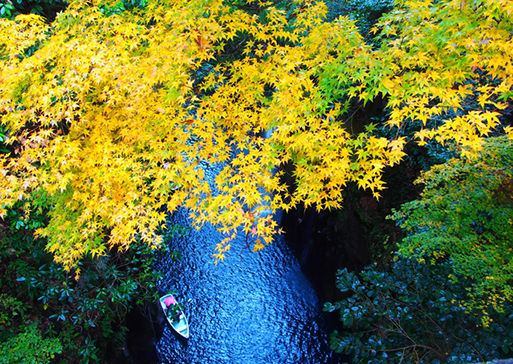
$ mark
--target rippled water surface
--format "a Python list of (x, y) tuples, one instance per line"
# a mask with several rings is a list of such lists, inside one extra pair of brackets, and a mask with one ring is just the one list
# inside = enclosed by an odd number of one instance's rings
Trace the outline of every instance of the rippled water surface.
[[(163, 336), (156, 346), (163, 363), (248, 363), (329, 363), (333, 361), (328, 345), (328, 331), (325, 326), (321, 304), (310, 284), (301, 272), (298, 263), (284, 240), (280, 239), (259, 253), (252, 253), (242, 249), (245, 245), (243, 239), (236, 241), (224, 262), (214, 265), (212, 256), (215, 246), (222, 238), (211, 226), (204, 226), (200, 231), (192, 229), (185, 238), (176, 238), (169, 242), (171, 249), (182, 251), (182, 259), (173, 263), (169, 256), (159, 260), (158, 269), (166, 274), (158, 288), (162, 291), (176, 290), (178, 299), (184, 303), (191, 299), (186, 306), (186, 313), (190, 320), (191, 335), (188, 341), (178, 339), (168, 324), (165, 328)], [(176, 223), (187, 224), (186, 212), (180, 211), (173, 216)]]

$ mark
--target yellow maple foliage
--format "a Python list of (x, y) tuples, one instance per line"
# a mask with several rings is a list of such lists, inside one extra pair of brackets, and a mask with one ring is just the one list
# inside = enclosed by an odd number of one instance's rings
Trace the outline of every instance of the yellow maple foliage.
[[(229, 240), (239, 229), (254, 238), (253, 250), (259, 250), (272, 241), (277, 226), (267, 212), (292, 208), (301, 202), (322, 209), (339, 208), (342, 203), (341, 191), (350, 181), (373, 191), (376, 198), (385, 186), (381, 178), (384, 169), (401, 161), (407, 141), (399, 132), (408, 123), (420, 124), (416, 140), (456, 141), (469, 157), (479, 151), (481, 139), (499, 124), (500, 112), (511, 98), (512, 74), (512, 1), (483, 1), (460, 8), (460, 1), (399, 1), (395, 10), (380, 20), (373, 31), (381, 37), (380, 49), (366, 43), (353, 21), (343, 17), (331, 23), (325, 21), (326, 5), (302, 1), (292, 17), (268, 4), (263, 17), (252, 16), (219, 0), (150, 1), (144, 10), (108, 15), (100, 9), (107, 1), (74, 2), (49, 25), (36, 15), (21, 15), (12, 21), (0, 19), (0, 122), (8, 133), (9, 155), (0, 155), (0, 216), (16, 201), (49, 208), (49, 224), (38, 232), (49, 239), (48, 250), (69, 270), (86, 254), (101, 255), (111, 246), (127, 247), (137, 238), (155, 247), (160, 244), (157, 232), (167, 213), (185, 205), (198, 226), (208, 222), (217, 225), (229, 238), (219, 244), (213, 256), (221, 260), (229, 248)], [(390, 115), (384, 124), (398, 129), (398, 136), (390, 140), (376, 135), (372, 127), (356, 135), (346, 128), (347, 104), (352, 99), (365, 103), (380, 95), (386, 97)], [(294, 164), (295, 190), (284, 184), (276, 167)], [(237, 42), (241, 56), (233, 60), (223, 59), (226, 43)], [(204, 165), (222, 163), (221, 173), (210, 183), (205, 175)], [(467, 110), (464, 105), (471, 99), (476, 99), (480, 109)], [(436, 116), (444, 121), (434, 126), (430, 121)]]

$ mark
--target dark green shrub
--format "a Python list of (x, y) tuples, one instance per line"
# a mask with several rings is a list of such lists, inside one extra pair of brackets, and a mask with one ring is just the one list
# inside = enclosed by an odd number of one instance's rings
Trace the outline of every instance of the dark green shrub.
[(362, 34), (363, 35), (368, 37), (370, 29), (383, 14), (389, 12), (393, 7), (393, 0), (332, 0), (325, 1), (329, 9), (328, 18), (332, 20), (341, 16), (347, 16), (356, 21)]
[[(339, 302), (325, 304), (325, 311), (339, 311), (343, 330), (335, 331), (331, 337), (331, 348), (337, 352), (353, 355), (356, 363), (465, 363), (496, 358), (509, 354), (513, 348), (513, 306), (507, 306), (502, 314), (492, 310), (489, 314), (492, 321), (488, 327), (482, 327), (480, 317), (469, 314), (464, 304), (467, 298), (466, 288), (472, 283), (454, 273), (452, 261), (438, 262), (419, 262), (415, 260), (399, 257), (388, 272), (382, 272), (369, 267), (358, 275), (345, 270), (339, 271), (337, 279), (337, 288), (351, 296)], [(450, 275), (455, 279), (449, 280)]]
[[(490, 305), (499, 311), (513, 300), (513, 141), (505, 137), (493, 137), (487, 139), (483, 149), (477, 159), (453, 158), (443, 164), (434, 166), (420, 177), (417, 182), (425, 186), (420, 199), (403, 204), (393, 217), (407, 235), (399, 245), (399, 250), (402, 255), (422, 259), (424, 255), (440, 259), (452, 259), (455, 271), (469, 281), (469, 300), (466, 305), (477, 311), (487, 310)], [(484, 325), (488, 321), (484, 315)]]
[[(83, 259), (74, 272), (66, 272), (61, 265), (54, 263), (51, 256), (45, 250), (46, 240), (34, 238), (33, 230), (45, 225), (46, 219), (43, 211), (27, 211), (20, 205), (9, 211), (6, 221), (0, 224), (0, 286), (5, 293), (0, 298), (0, 316), (5, 334), (0, 331), (0, 340), (17, 353), (18, 348), (39, 338), (43, 340), (54, 339), (61, 343), (64, 350), (55, 358), (66, 363), (99, 363), (109, 348), (121, 348), (126, 331), (124, 324), (124, 318), (134, 304), (156, 299), (154, 282), (158, 279), (157, 273), (152, 267), (154, 253), (147, 245), (134, 243), (127, 251), (111, 251), (104, 256)], [(39, 320), (41, 329), (46, 333), (44, 339), (35, 331), (26, 327), (27, 318)], [(52, 355), (60, 352), (54, 350)], [(14, 333), (22, 333), (14, 337)]]
[(41, 333), (37, 328), (35, 323), (26, 326), (25, 331), (0, 344), (0, 364), (44, 364), (48, 363), (58, 354), (62, 353), (63, 347), (57, 338), (42, 338)]

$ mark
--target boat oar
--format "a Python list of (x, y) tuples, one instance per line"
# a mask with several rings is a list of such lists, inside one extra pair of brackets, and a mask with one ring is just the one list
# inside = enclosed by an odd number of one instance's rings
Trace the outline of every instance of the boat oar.
[[(191, 301), (192, 303), (192, 298), (189, 298), (186, 303), (187, 306)], [(190, 325), (190, 314), (187, 318), (187, 319)]]

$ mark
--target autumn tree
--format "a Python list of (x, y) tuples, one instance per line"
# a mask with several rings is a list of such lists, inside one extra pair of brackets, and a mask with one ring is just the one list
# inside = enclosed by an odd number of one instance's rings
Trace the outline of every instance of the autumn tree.
[(425, 187), (419, 199), (403, 204), (400, 209), (394, 212), (393, 217), (405, 232), (405, 238), (398, 243), (399, 250), (386, 270), (371, 266), (358, 273), (350, 272), (346, 269), (337, 272), (337, 286), (344, 294), (344, 300), (325, 304), (325, 311), (338, 311), (343, 330), (333, 331), (330, 342), (333, 350), (352, 355), (353, 362), (364, 363), (421, 363), (434, 362), (455, 363), (484, 361), (510, 357), (513, 343), (512, 321), (513, 317), (512, 270), (513, 232), (513, 142), (505, 137), (489, 137), (478, 157), (470, 160), (458, 156), (434, 167), (421, 175), (417, 182)]
[(66, 0), (8, 0), (2, 2), (0, 5), (0, 17), (10, 18), (11, 19), (20, 14), (27, 14), (31, 13), (40, 15), (50, 19), (54, 19), (56, 13), (65, 9), (68, 3)]
[[(452, 260), (456, 273), (470, 282), (467, 288), (469, 299), (462, 304), (481, 315), (485, 324), (489, 324), (489, 310), (502, 311), (503, 307), (513, 300), (513, 288), (511, 279), (513, 271), (512, 261), (513, 245), (513, 142), (506, 138), (489, 138), (479, 157), (471, 161), (454, 158), (444, 164), (435, 166), (421, 177), (417, 182), (426, 185), (420, 199), (404, 204), (401, 209), (395, 212), (393, 217), (408, 234), (399, 245), (401, 254), (407, 257), (423, 260), (426, 255), (437, 261)], [(457, 281), (456, 275), (450, 275), (447, 280)]]
[[(277, 225), (264, 210), (291, 209), (300, 202), (322, 209), (340, 208), (342, 201), (341, 191), (350, 181), (373, 192), (376, 197), (385, 186), (381, 176), (385, 167), (401, 162), (406, 142), (455, 142), (465, 158), (479, 154), (482, 139), (500, 125), (500, 117), (511, 98), (512, 51), (511, 38), (513, 2), (509, 0), (441, 1), (397, 1), (396, 8), (372, 28), (380, 47), (367, 43), (352, 20), (345, 17), (327, 23), (325, 4), (299, 0), (288, 12), (261, 0), (249, 1), (266, 9), (258, 16), (222, 0), (148, 1), (146, 7), (122, 12), (110, 11), (116, 2), (95, 0), (87, 2), (75, 1), (50, 24), (33, 14), (0, 21), (0, 115), (10, 153), (0, 156), (0, 215), (16, 202), (23, 203), (26, 213), (39, 209), (47, 210), (49, 222), (38, 234), (48, 238), (48, 250), (69, 270), (86, 254), (103, 255), (110, 246), (127, 247), (137, 239), (155, 247), (160, 245), (157, 230), (167, 214), (182, 205), (189, 208), (196, 224), (214, 223), (229, 239), (218, 244), (215, 257), (222, 260), (233, 235), (240, 230), (254, 237), (254, 251), (271, 242)], [(373, 124), (354, 136), (345, 125), (350, 102), (368, 102), (379, 96), (386, 98), (389, 115), (382, 123), (396, 131), (394, 138), (377, 136)], [(287, 189), (275, 168), (290, 162), (294, 165), (295, 189)], [(204, 164), (222, 164), (222, 172), (212, 181), (206, 180)], [(226, 45), (239, 39), (240, 57), (225, 58)], [(414, 137), (408, 140), (401, 132), (408, 125), (418, 128)], [(471, 110), (465, 107), (470, 100), (479, 105)]]

